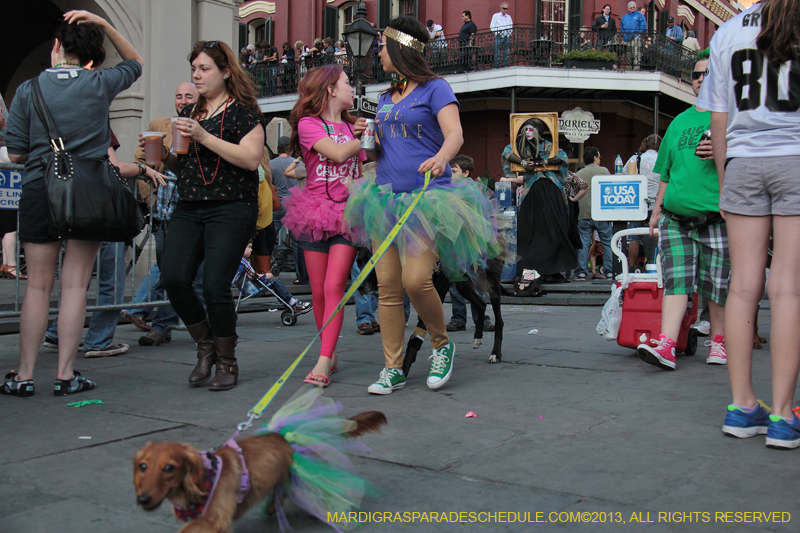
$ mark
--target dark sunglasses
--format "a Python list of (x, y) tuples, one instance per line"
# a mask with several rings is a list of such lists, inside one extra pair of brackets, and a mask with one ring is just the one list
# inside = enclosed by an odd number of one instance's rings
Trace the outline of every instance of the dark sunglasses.
[(710, 73), (708, 68), (703, 71), (692, 71), (691, 74), (691, 78), (694, 82), (698, 80), (702, 77), (706, 76)]
[(510, 8), (506, 7), (502, 7), (501, 10), (507, 10)]

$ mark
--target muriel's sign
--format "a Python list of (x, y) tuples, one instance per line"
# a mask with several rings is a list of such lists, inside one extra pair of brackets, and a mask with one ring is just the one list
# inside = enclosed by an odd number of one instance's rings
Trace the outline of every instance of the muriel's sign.
[(590, 134), (597, 134), (600, 130), (600, 120), (595, 118), (591, 112), (585, 111), (578, 107), (575, 109), (564, 111), (558, 121), (559, 125), (559, 131), (571, 142), (581, 143), (588, 140)]

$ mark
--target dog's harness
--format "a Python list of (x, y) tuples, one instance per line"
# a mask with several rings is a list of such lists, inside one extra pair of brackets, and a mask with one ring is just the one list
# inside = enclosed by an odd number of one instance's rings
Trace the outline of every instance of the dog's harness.
[[(211, 451), (203, 451), (201, 455), (204, 467), (203, 488), (206, 492), (201, 501), (190, 503), (185, 507), (173, 503), (174, 511), (177, 518), (186, 522), (190, 521), (204, 515), (208, 502), (212, 499), (221, 476), (223, 465), (222, 459)], [(219, 448), (228, 446), (237, 454), (242, 468), (237, 499), (237, 504), (241, 503), (249, 493), (251, 486), (249, 473), (243, 455), (242, 450), (236, 441), (232, 437)]]

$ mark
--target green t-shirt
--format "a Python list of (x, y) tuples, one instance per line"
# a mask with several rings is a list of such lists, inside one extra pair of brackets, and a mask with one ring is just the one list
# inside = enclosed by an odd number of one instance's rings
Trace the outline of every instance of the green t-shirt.
[(664, 207), (674, 213), (685, 216), (698, 216), (711, 212), (718, 212), (720, 192), (716, 168), (713, 160), (701, 161), (694, 153), (701, 136), (710, 126), (710, 111), (699, 112), (693, 106), (676, 117), (668, 128), (658, 151), (658, 158), (653, 171), (660, 174), (660, 179), (668, 183), (664, 199)]

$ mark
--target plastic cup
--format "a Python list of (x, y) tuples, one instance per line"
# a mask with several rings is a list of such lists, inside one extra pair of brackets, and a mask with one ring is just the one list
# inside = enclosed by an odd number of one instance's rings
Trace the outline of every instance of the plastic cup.
[(180, 130), (176, 126), (177, 117), (172, 117), (172, 134), (173, 138), (172, 151), (176, 154), (187, 154), (189, 149), (189, 137), (182, 135)]
[(646, 272), (649, 274), (656, 274), (657, 272), (657, 265), (655, 264), (647, 264), (645, 268), (646, 268)]
[(162, 145), (162, 141), (165, 135), (163, 132), (146, 131), (142, 133), (145, 141), (145, 161), (147, 165), (156, 165), (161, 163)]

